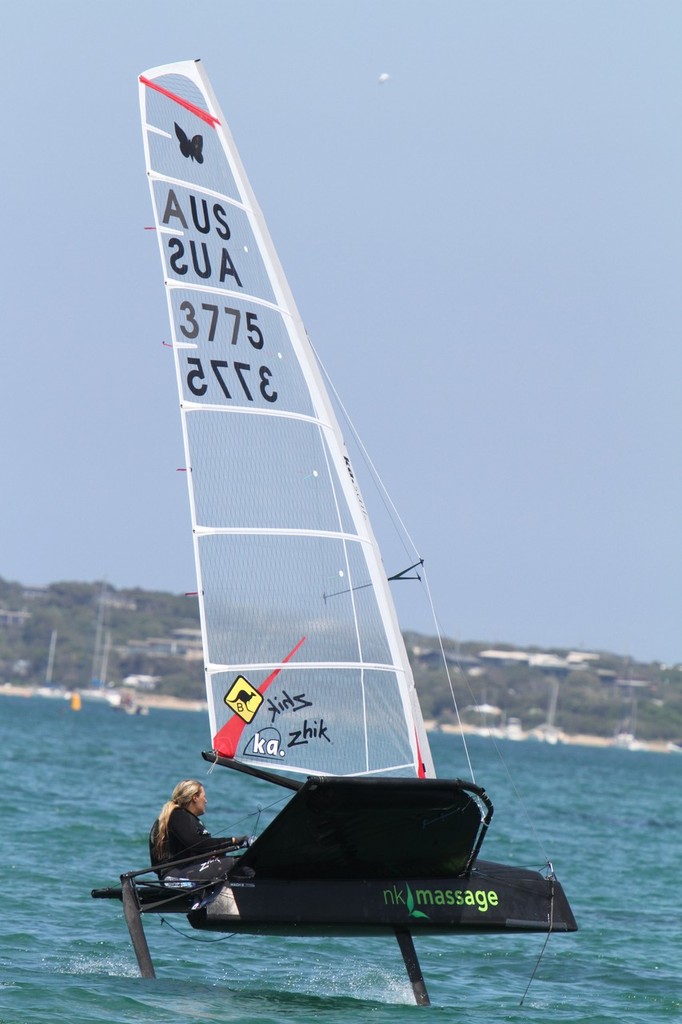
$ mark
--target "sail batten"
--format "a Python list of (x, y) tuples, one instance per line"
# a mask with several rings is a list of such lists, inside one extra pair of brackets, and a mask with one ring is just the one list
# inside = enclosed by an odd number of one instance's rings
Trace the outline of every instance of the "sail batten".
[[(336, 531), (286, 528), (273, 528), (237, 526), (229, 527), (210, 527), (197, 524), (194, 528), (196, 536), (221, 535), (254, 536), (303, 537), (325, 537), (331, 539), (336, 539), (361, 544), (370, 544), (369, 538), (361, 538), (356, 535)], [(326, 597), (334, 597), (335, 593), (327, 593)], [(371, 586), (371, 582), (363, 585)], [(345, 590), (338, 593), (346, 593)]]
[[(289, 315), (289, 311), (273, 302), (262, 297), (249, 294), (241, 294), (230, 289), (216, 287), (211, 290), (214, 295), (238, 299), (271, 309), (285, 317)], [(178, 283), (169, 281), (167, 285), (170, 292), (173, 288), (182, 288), (187, 291), (201, 292), (205, 290), (202, 285), (186, 282)], [(166, 233), (174, 233), (171, 231), (166, 229)]]
[[(265, 417), (278, 417), (312, 423), (323, 429), (330, 429), (331, 425), (312, 415), (293, 412), (258, 409), (251, 409), (244, 406), (235, 406), (228, 409), (222, 406), (209, 403), (201, 404), (195, 402), (181, 401), (181, 409), (186, 413), (208, 411), (228, 415), (234, 414)], [(198, 348), (198, 346), (181, 343), (174, 343), (173, 348)]]
[[(305, 661), (298, 661), (295, 667), (296, 671), (303, 670), (338, 669), (343, 670), (361, 668), (392, 673), (399, 671), (400, 667), (392, 663), (350, 662), (309, 662)], [(287, 672), (287, 666), (277, 662), (246, 664), (225, 664), (207, 663), (206, 668), (207, 673), (249, 671), (270, 671), (274, 669), (281, 668), (283, 672)]]
[[(191, 188), (195, 194), (208, 196), (218, 199), (228, 204), (245, 212), (250, 212), (250, 208), (245, 203), (233, 198), (226, 194), (209, 188), (203, 188), (186, 179), (178, 178), (169, 178), (151, 171), (148, 174), (150, 181), (177, 186), (183, 188)], [(156, 132), (154, 133), (172, 141), (172, 137), (168, 132)], [(148, 125), (148, 130), (153, 131)]]
[(199, 61), (153, 68), (140, 77), (140, 98), (146, 162), (170, 318), (186, 462), (211, 734), (218, 754), (277, 770), (330, 775), (434, 775), (426, 734), (378, 546), (323, 378), (231, 135)]

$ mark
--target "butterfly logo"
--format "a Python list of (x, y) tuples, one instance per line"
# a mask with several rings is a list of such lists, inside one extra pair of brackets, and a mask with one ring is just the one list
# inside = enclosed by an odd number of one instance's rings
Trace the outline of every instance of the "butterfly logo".
[(180, 150), (183, 156), (195, 160), (199, 163), (203, 163), (203, 137), (200, 135), (196, 135), (190, 140), (181, 127), (176, 123), (174, 123), (175, 131), (180, 144)]

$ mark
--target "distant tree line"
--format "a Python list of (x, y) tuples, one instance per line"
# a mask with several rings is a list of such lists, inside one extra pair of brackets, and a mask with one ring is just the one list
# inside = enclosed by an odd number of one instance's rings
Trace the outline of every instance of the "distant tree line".
[[(157, 693), (192, 699), (204, 697), (203, 662), (162, 653), (163, 644), (143, 646), (140, 641), (170, 639), (180, 631), (200, 629), (197, 598), (136, 588), (118, 590), (105, 583), (59, 582), (38, 589), (0, 579), (0, 682), (38, 687), (46, 683), (52, 642), (51, 684), (73, 689), (87, 687), (105, 671), (104, 684), (119, 687), (131, 676), (155, 677)], [(536, 667), (510, 660), (481, 658), (490, 643), (444, 639), (447, 668), (443, 663), (438, 639), (410, 632), (405, 637), (425, 718), (444, 724), (456, 722), (453, 693), (462, 718), (471, 724), (481, 724), (475, 708), (486, 705), (496, 708), (500, 721), (518, 717), (527, 731), (547, 721), (554, 690), (556, 700), (555, 727), (569, 734), (581, 733), (609, 737), (620, 731), (632, 731), (642, 740), (680, 740), (682, 736), (682, 667), (638, 663), (614, 654), (599, 651), (599, 658), (573, 670)], [(546, 653), (564, 656), (568, 652), (554, 649)]]

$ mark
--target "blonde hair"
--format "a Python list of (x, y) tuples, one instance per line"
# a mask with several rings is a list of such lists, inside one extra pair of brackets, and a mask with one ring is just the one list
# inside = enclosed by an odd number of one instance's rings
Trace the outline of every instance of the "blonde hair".
[(154, 853), (158, 860), (162, 860), (168, 832), (169, 819), (173, 811), (178, 808), (186, 809), (193, 799), (204, 788), (202, 783), (197, 780), (183, 780), (176, 785), (169, 800), (163, 806), (155, 824), (153, 839), (153, 847)]

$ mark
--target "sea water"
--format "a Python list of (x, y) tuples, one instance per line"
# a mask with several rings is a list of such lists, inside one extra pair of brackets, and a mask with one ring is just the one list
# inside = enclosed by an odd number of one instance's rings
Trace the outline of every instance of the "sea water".
[[(148, 716), (130, 716), (87, 700), (77, 713), (57, 699), (2, 697), (0, 701), (0, 763), (2, 767), (0, 945), (0, 1024), (124, 1024), (266, 1024), (283, 1021), (340, 1024), (402, 1022), (426, 1014), (429, 1021), (476, 1024), (617, 1021), (628, 1024), (682, 1019), (682, 868), (682, 756), (475, 738), (469, 745), (476, 782), (486, 788), (496, 808), (483, 857), (538, 869), (551, 860), (571, 902), (581, 930), (568, 935), (417, 936), (415, 943), (433, 1006), (417, 1008), (394, 938), (273, 938), (193, 932), (182, 915), (143, 918), (158, 978), (141, 980), (119, 901), (92, 900), (90, 889), (116, 883), (121, 872), (147, 866), (147, 829), (178, 779), (200, 777), (209, 793), (205, 823), (214, 834), (257, 833), (287, 797), (285, 790), (208, 765), (199, 754), (210, 742), (205, 714), (153, 709)], [(431, 740), (440, 776), (468, 775), (460, 739), (437, 734)]]

